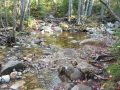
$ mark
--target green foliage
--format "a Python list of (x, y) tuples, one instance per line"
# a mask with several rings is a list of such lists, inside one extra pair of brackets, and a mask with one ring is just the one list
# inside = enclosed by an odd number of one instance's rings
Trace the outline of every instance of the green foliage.
[[(119, 78), (117, 77), (120, 77), (120, 55), (119, 57), (120, 53), (120, 33), (118, 29), (114, 29), (115, 33), (115, 35), (119, 38), (112, 44), (111, 53), (112, 51), (115, 56), (117, 60), (117, 62), (116, 62), (111, 66), (108, 68), (107, 67), (107, 72), (112, 75), (114, 80)], [(119, 79), (120, 81), (120, 78)]]
[(114, 77), (120, 75), (120, 61), (118, 60), (117, 62), (108, 68), (107, 67), (107, 72), (113, 76)]
[(31, 28), (33, 24), (34, 20), (34, 17), (30, 16), (29, 18), (28, 15), (25, 15), (25, 19), (24, 24)]
[(46, 14), (46, 12), (44, 6), (41, 4), (39, 8), (38, 7), (36, 4), (35, 0), (33, 3), (32, 1), (31, 8), (31, 16), (35, 17), (37, 19), (41, 19), (45, 18)]

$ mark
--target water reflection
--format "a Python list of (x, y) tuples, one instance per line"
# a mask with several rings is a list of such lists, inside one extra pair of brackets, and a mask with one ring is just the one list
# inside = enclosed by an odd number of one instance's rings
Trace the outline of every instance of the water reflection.
[(46, 40), (46, 44), (51, 44), (66, 48), (78, 48), (79, 46), (79, 42), (84, 39), (85, 39), (86, 33), (82, 32), (72, 33), (66, 32), (64, 32), (60, 34), (55, 34), (50, 36), (46, 36), (44, 37)]

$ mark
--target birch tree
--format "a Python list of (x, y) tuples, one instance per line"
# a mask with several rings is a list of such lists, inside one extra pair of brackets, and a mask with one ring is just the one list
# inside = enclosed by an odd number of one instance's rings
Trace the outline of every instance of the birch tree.
[(89, 17), (91, 15), (93, 6), (94, 0), (90, 0), (89, 6), (88, 15)]
[(84, 15), (85, 4), (84, 0), (81, 0), (81, 15)]
[(25, 10), (26, 6), (25, 8), (26, 4), (26, 0), (21, 0), (22, 7), (21, 11), (20, 24), (20, 30), (23, 31), (23, 26), (25, 14)]
[(68, 11), (68, 22), (70, 22), (70, 17), (71, 19), (73, 5), (71, 4), (73, 3), (72, 0), (69, 0), (69, 4)]
[(80, 25), (80, 21), (81, 9), (81, 0), (78, 0), (78, 15), (77, 20), (77, 24)]
[(105, 5), (103, 3), (102, 6), (100, 18), (101, 18), (103, 21), (104, 17)]

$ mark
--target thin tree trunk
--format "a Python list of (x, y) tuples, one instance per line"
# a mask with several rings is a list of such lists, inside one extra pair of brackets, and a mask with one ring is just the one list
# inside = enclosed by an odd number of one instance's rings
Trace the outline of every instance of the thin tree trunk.
[(86, 3), (87, 3), (86, 6), (85, 15), (85, 19), (87, 16), (88, 8), (89, 4), (89, 0), (87, 0)]
[(98, 0), (103, 4), (104, 4), (111, 14), (112, 16), (113, 14), (114, 18), (120, 22), (120, 18), (113, 12), (109, 5), (104, 2), (103, 0)]
[(102, 22), (104, 18), (104, 16), (105, 6), (102, 4), (101, 14), (100, 18), (101, 16)]
[(78, 0), (78, 13), (77, 24), (80, 25), (80, 21), (81, 9), (81, 0)]
[(94, 0), (90, 0), (90, 3), (88, 12), (88, 16), (90, 16), (91, 15), (93, 6)]
[(83, 5), (85, 4), (84, 0), (82, 0), (81, 5), (81, 15), (84, 15), (85, 6)]
[(24, 20), (25, 12), (26, 0), (22, 0), (21, 2), (22, 6), (21, 14), (20, 23), (20, 30), (23, 31), (23, 26)]
[(13, 15), (13, 31), (10, 33), (14, 35), (10, 36), (12, 37), (14, 43), (15, 41), (15, 36), (16, 24), (16, 15), (17, 5), (17, 1), (19, 0), (14, 0), (14, 4)]
[(70, 22), (70, 20), (72, 13), (72, 0), (69, 0), (69, 4), (68, 11), (68, 22)]
[(31, 0), (29, 0), (28, 5), (28, 23), (29, 25), (30, 16), (30, 12)]
[(8, 18), (6, 6), (6, 0), (4, 0), (4, 7), (6, 20), (6, 27), (8, 27)]

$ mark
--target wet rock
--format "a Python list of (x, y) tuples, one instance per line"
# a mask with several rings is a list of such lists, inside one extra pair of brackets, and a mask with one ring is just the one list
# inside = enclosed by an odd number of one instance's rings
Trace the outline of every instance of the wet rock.
[(80, 42), (79, 44), (82, 46), (87, 45), (91, 45), (100, 47), (104, 47), (105, 45), (105, 44), (102, 39), (94, 38), (89, 38), (91, 39), (86, 39)]
[(25, 66), (22, 61), (10, 61), (6, 64), (5, 64), (1, 71), (1, 75), (9, 75), (13, 70), (14, 69), (18, 71), (22, 70), (26, 67)]
[(73, 43), (77, 43), (79, 41), (75, 40), (70, 41)]
[(15, 89), (15, 90), (22, 86), (26, 83), (24, 80), (20, 80), (20, 81), (15, 82), (15, 84), (14, 84), (9, 88), (14, 89)]
[(11, 81), (10, 80), (10, 76), (8, 75), (4, 75), (0, 77), (0, 82), (3, 83)]
[(92, 90), (92, 88), (83, 84), (78, 84), (80, 85), (76, 85), (70, 90)]

